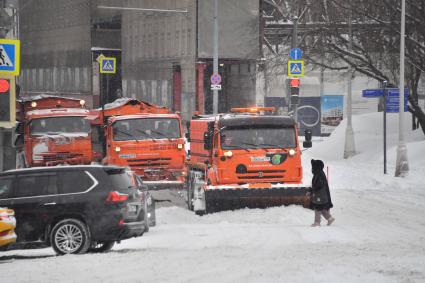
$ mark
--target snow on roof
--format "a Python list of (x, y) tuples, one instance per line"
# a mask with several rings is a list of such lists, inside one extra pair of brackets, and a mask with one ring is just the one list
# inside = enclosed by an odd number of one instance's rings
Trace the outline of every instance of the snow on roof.
[(67, 99), (71, 100), (80, 101), (81, 99), (74, 98), (61, 96), (56, 95), (44, 94), (39, 94), (41, 95), (37, 95), (25, 97), (20, 98), (18, 101), (24, 102), (28, 102), (35, 101), (48, 98), (58, 99)]
[(144, 113), (140, 113), (142, 114), (137, 114), (121, 116), (116, 116), (112, 118), (113, 121), (122, 120), (134, 119), (143, 118), (172, 118), (177, 119), (180, 117), (176, 114), (171, 114), (173, 113), (167, 114), (160, 114)]
[[(125, 97), (121, 97), (123, 98), (119, 98), (114, 101), (110, 103), (105, 104), (104, 107), (106, 109), (110, 109), (115, 108), (126, 105), (127, 104), (131, 102), (133, 103), (140, 104), (138, 105), (144, 104), (150, 106), (154, 106), (154, 105), (147, 102), (143, 101), (133, 98)], [(156, 106), (159, 107), (163, 107), (161, 106)]]
[(85, 109), (75, 108), (56, 108), (52, 109), (39, 109), (26, 112), (28, 116), (34, 115), (38, 115), (43, 116), (41, 115), (58, 116), (64, 115), (68, 116), (72, 115), (79, 116), (85, 116), (89, 114), (89, 110)]

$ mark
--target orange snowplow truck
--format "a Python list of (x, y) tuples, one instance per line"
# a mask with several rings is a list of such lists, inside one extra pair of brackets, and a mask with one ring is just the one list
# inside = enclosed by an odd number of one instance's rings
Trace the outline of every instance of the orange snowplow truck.
[(93, 156), (91, 140), (91, 131), (90, 122), (88, 121), (89, 111), (84, 108), (85, 102), (84, 100), (48, 95), (40, 95), (27, 98), (17, 101), (17, 118), (18, 122), (16, 128), (15, 145), (19, 150), (17, 156), (17, 168), (41, 166), (52, 166), (60, 164), (90, 164), (92, 160)]
[[(309, 188), (302, 183), (303, 173), (301, 161), (301, 151), (298, 141), (298, 132), (295, 121), (291, 117), (271, 115), (261, 115), (262, 112), (273, 111), (273, 108), (234, 108), (231, 113), (207, 116), (194, 116), (190, 123), (190, 161), (187, 162), (188, 172), (187, 182), (188, 202), (189, 209), (201, 214), (222, 210), (246, 207), (266, 207), (285, 204), (302, 204), (307, 206), (309, 202), (307, 194)], [(311, 138), (304, 142), (304, 147), (311, 147)]]
[(106, 148), (105, 157), (103, 163), (129, 167), (133, 171), (138, 175), (142, 177), (144, 183), (151, 189), (159, 190), (164, 189), (179, 189), (183, 188), (186, 173), (185, 166), (185, 160), (186, 156), (180, 115), (168, 113), (168, 109), (153, 105), (134, 99), (125, 98), (110, 104), (105, 105), (104, 116), (107, 120), (105, 131), (105, 138)]

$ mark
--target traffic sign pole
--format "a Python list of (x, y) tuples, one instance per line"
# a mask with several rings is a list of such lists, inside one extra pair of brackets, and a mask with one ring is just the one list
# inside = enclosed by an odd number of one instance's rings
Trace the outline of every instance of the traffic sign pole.
[[(218, 74), (218, 0), (214, 0), (214, 19), (213, 44), (213, 74)], [(214, 88), (213, 93), (213, 114), (217, 114), (218, 112), (218, 90)]]
[(387, 139), (386, 124), (387, 120), (386, 116), (387, 112), (387, 108), (386, 104), (387, 96), (388, 96), (386, 86), (386, 82), (384, 82), (384, 99), (385, 103), (383, 113), (383, 138), (384, 156), (384, 174), (387, 174), (387, 142), (386, 144)]

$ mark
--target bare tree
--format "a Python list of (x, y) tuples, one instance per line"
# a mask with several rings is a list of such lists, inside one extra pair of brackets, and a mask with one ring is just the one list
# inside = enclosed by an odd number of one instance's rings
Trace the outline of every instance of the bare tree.
[[(320, 11), (323, 22), (320, 33), (324, 38), (326, 52), (333, 59), (338, 59), (350, 66), (356, 71), (381, 82), (385, 80), (394, 85), (398, 84), (399, 69), (400, 15), (400, 1), (392, 0), (378, 0), (374, 1), (356, 0), (323, 0)], [(425, 0), (407, 0), (406, 13), (406, 80), (411, 92), (409, 99), (409, 111), (413, 116), (413, 124), (416, 128), (416, 118), (425, 135), (425, 114), (418, 104), (418, 87), (425, 63)], [(328, 68), (332, 68), (329, 63), (317, 62), (318, 54), (310, 53), (308, 58), (313, 63)], [(350, 19), (352, 24), (352, 49), (349, 48), (349, 38), (346, 24)]]

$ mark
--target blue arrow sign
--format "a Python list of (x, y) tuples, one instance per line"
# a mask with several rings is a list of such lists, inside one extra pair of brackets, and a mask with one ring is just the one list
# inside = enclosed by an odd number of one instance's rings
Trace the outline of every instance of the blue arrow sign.
[(367, 89), (362, 91), (362, 97), (370, 98), (374, 98), (379, 97), (384, 95), (384, 89)]
[(291, 49), (289, 54), (292, 59), (294, 60), (298, 60), (302, 58), (303, 53), (301, 49), (299, 48), (295, 48)]

